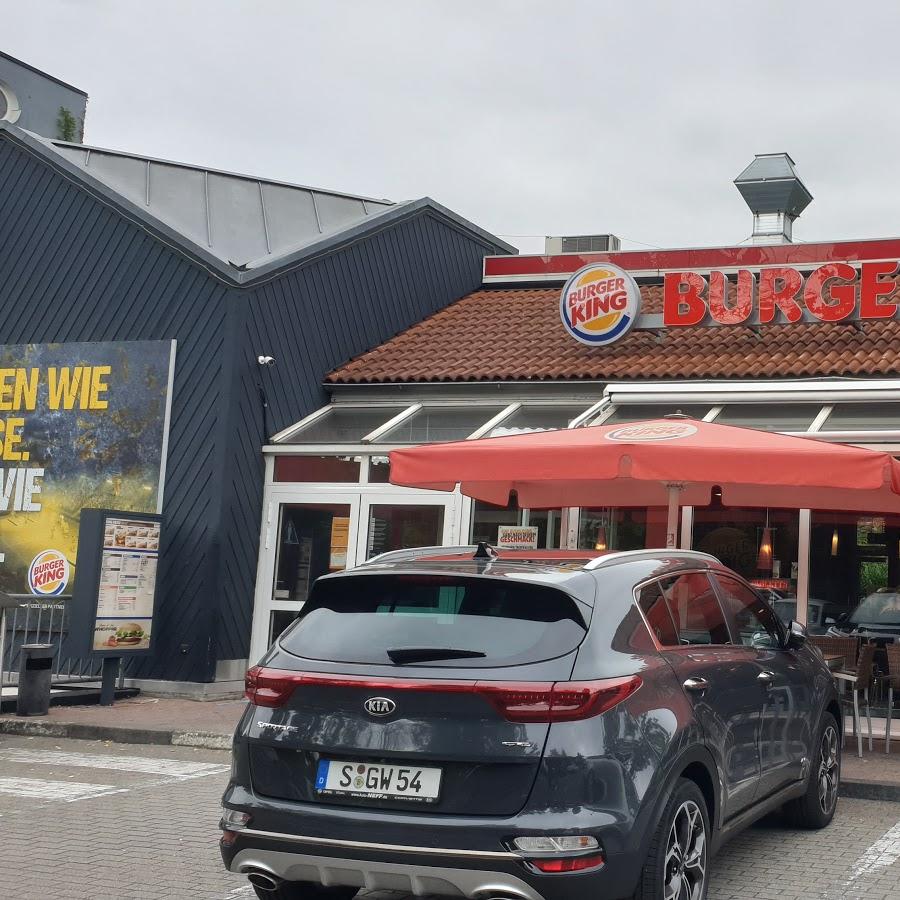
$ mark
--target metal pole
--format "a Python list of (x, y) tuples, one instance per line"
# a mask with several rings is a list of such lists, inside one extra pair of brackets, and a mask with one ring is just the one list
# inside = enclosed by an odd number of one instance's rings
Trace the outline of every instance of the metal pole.
[(6, 607), (3, 607), (0, 613), (0, 704), (2, 704), (3, 678), (6, 635)]
[(102, 667), (100, 705), (105, 706), (113, 705), (115, 697), (116, 678), (120, 661), (120, 658), (112, 657), (104, 657)]
[(684, 485), (679, 483), (669, 483), (666, 485), (668, 492), (668, 507), (667, 524), (666, 549), (675, 549), (677, 545), (679, 506), (680, 494), (683, 489)]

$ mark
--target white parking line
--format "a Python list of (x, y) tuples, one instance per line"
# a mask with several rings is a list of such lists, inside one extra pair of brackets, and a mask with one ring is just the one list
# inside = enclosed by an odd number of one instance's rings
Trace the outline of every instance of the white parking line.
[(27, 764), (78, 767), (137, 773), (162, 775), (178, 779), (189, 779), (228, 772), (228, 766), (215, 763), (192, 762), (182, 760), (127, 756), (119, 756), (53, 751), (18, 749), (8, 749), (0, 751), (0, 760)]
[(67, 781), (63, 782), (23, 778), (0, 778), (0, 794), (7, 794), (32, 799), (65, 801), (69, 802), (124, 792), (112, 785), (84, 783)]
[(847, 888), (854, 884), (865, 875), (869, 875), (877, 869), (885, 869), (895, 863), (900, 857), (900, 821), (893, 828), (889, 828), (856, 862), (850, 872), (850, 877), (845, 881), (843, 886)]

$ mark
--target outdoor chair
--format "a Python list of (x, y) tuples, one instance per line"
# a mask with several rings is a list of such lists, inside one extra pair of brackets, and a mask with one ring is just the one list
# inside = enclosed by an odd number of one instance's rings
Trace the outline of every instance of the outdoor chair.
[(885, 646), (888, 670), (885, 679), (888, 689), (888, 703), (885, 733), (885, 752), (890, 753), (891, 729), (893, 706), (894, 689), (900, 690), (900, 644), (892, 643)]
[(818, 635), (809, 635), (809, 642), (820, 649), (826, 658), (838, 656), (845, 658), (843, 665), (839, 671), (856, 674), (860, 645), (860, 639), (853, 637), (841, 637)]
[(867, 643), (860, 648), (855, 672), (846, 669), (833, 672), (834, 678), (843, 685), (848, 685), (852, 693), (853, 711), (854, 735), (857, 739), (859, 759), (863, 757), (862, 744), (862, 738), (859, 709), (859, 696), (862, 692), (866, 708), (868, 731), (869, 751), (873, 750), (873, 739), (870, 700), (869, 693), (874, 684), (875, 679), (874, 670), (874, 656), (876, 648), (875, 643)]

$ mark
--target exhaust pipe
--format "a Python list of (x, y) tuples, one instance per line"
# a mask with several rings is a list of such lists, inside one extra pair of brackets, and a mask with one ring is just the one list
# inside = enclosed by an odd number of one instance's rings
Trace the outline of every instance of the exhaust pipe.
[(283, 881), (281, 878), (261, 869), (252, 869), (245, 871), (249, 881), (254, 887), (266, 892), (274, 892), (279, 888)]

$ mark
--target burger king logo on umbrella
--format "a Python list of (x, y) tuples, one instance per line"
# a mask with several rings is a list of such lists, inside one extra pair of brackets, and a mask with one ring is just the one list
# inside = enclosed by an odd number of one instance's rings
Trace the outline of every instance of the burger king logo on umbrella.
[(37, 554), (31, 562), (28, 573), (28, 582), (31, 592), (36, 595), (54, 595), (61, 594), (67, 586), (70, 576), (70, 568), (68, 560), (63, 553), (54, 549), (47, 549)]
[(689, 423), (677, 422), (649, 422), (631, 425), (613, 430), (604, 436), (608, 440), (633, 443), (670, 440), (688, 437), (698, 432), (697, 427)]
[(627, 334), (636, 321), (640, 308), (640, 291), (634, 279), (626, 272), (617, 266), (606, 263), (588, 265), (572, 275), (564, 286), (560, 301), (560, 313), (563, 324), (571, 336), (583, 343), (591, 345), (609, 345)]

